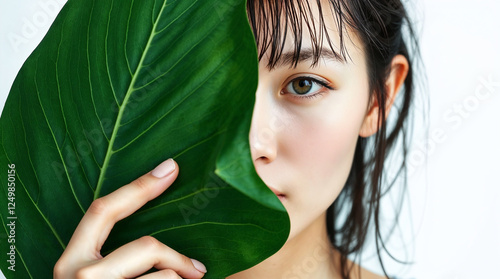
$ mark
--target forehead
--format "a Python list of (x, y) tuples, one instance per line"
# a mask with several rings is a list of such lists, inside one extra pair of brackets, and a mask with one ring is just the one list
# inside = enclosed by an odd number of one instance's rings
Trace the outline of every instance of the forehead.
[(340, 5), (340, 1), (290, 1), (284, 2), (271, 0), (267, 1), (261, 0), (248, 1), (249, 19), (252, 26), (257, 44), (261, 63), (267, 63), (270, 69), (284, 64), (293, 67), (304, 60), (310, 60), (313, 66), (325, 58), (345, 63), (352, 62), (353, 54), (363, 55), (360, 41), (353, 30), (347, 26), (344, 5)]

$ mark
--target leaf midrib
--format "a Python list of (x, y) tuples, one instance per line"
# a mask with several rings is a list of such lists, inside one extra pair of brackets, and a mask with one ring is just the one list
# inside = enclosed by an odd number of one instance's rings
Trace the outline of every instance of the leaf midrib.
[[(159, 21), (166, 6), (167, 0), (165, 0), (159, 13), (153, 25), (148, 41), (142, 54), (141, 58), (137, 67), (133, 75), (122, 104), (119, 109), (118, 115), (114, 125), (113, 131), (108, 147), (103, 165), (100, 173), (99, 178), (94, 195), (94, 200), (98, 198), (103, 185), (104, 180), (107, 168), (112, 155), (114, 153), (113, 148), (114, 142), (116, 138), (117, 133), (120, 127), (120, 123), (127, 104), (129, 99), (131, 95), (135, 90), (134, 86), (139, 73), (141, 69), (149, 49), (154, 38), (157, 33), (155, 31)], [(132, 3), (133, 6), (133, 0)]]

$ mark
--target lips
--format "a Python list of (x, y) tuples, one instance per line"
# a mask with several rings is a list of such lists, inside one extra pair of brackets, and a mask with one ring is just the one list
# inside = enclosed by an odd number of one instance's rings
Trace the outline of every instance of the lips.
[(258, 168), (256, 168), (256, 171), (259, 176), (268, 187), (282, 202), (285, 200), (286, 200), (287, 196), (279, 191), (275, 188), (269, 185), (269, 184), (262, 178), (267, 176), (263, 176), (261, 172), (262, 169)]
[(281, 200), (279, 201), (282, 201), (286, 199), (286, 195), (280, 192), (271, 186), (268, 185), (268, 189), (269, 187), (273, 193)]

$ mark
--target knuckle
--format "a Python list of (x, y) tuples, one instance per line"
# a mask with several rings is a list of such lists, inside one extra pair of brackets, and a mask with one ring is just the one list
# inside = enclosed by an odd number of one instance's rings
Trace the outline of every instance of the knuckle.
[(141, 192), (145, 192), (149, 189), (149, 185), (147, 181), (144, 177), (140, 176), (142, 177), (137, 178), (133, 183)]
[(194, 266), (193, 265), (193, 263), (187, 256), (180, 254), (178, 255), (180, 255), (180, 259), (183, 266), (190, 267)]
[(155, 250), (160, 248), (162, 244), (155, 238), (151, 236), (144, 236), (140, 238), (139, 241), (141, 245), (142, 246), (148, 249)]
[(96, 215), (103, 215), (107, 213), (109, 207), (108, 204), (104, 198), (98, 198), (92, 202), (88, 210), (87, 211), (88, 213)]

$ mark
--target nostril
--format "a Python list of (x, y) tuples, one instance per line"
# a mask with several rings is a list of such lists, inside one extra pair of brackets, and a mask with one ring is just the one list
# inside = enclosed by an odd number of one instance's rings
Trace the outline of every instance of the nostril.
[(259, 162), (268, 163), (270, 162), (270, 159), (268, 157), (264, 156), (260, 156), (260, 157), (256, 159), (256, 162), (261, 161)]

